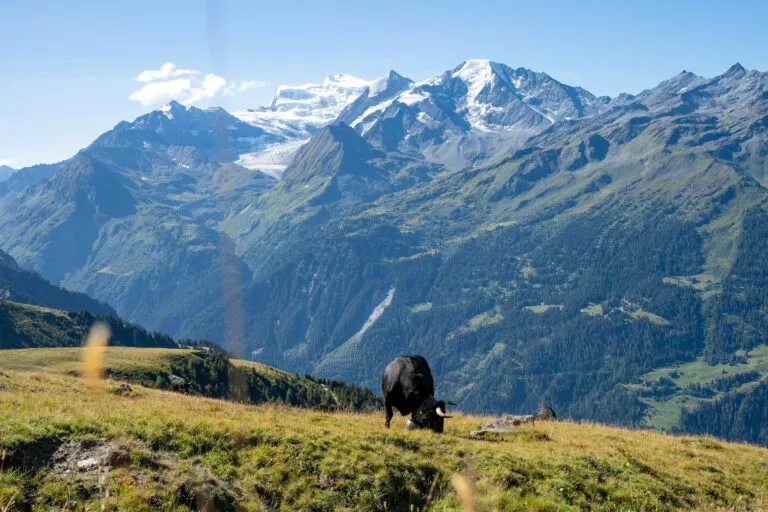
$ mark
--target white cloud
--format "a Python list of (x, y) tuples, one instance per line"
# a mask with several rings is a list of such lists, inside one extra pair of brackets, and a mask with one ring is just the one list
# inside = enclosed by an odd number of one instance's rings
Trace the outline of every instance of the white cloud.
[(183, 102), (186, 104), (191, 104), (196, 103), (202, 100), (214, 98), (219, 94), (227, 89), (227, 80), (220, 76), (210, 73), (212, 74), (206, 74), (199, 87), (196, 87), (190, 90), (189, 97)]
[(263, 87), (265, 82), (256, 80), (231, 82), (224, 78), (213, 73), (208, 73), (201, 77), (202, 73), (197, 70), (177, 68), (173, 62), (163, 64), (159, 69), (150, 69), (142, 71), (135, 79), (145, 84), (131, 93), (129, 99), (140, 103), (146, 106), (162, 103), (172, 100), (176, 100), (184, 104), (189, 105), (221, 96), (230, 96), (257, 87)]
[(13, 166), (15, 160), (12, 158), (4, 158), (0, 159), (0, 166)]
[(145, 85), (135, 91), (129, 96), (129, 100), (138, 102), (146, 106), (164, 102), (182, 97), (189, 94), (189, 92), (192, 88), (192, 84), (191, 80), (182, 78), (165, 81), (152, 82)]
[(245, 81), (241, 82), (237, 88), (236, 92), (243, 92), (249, 89), (263, 87), (267, 84), (263, 81), (257, 80), (252, 80), (250, 81)]
[(149, 82), (160, 79), (165, 79), (173, 77), (198, 75), (201, 73), (197, 70), (183, 69), (178, 69), (174, 63), (170, 62), (163, 64), (158, 70), (143, 70), (135, 79), (140, 82)]

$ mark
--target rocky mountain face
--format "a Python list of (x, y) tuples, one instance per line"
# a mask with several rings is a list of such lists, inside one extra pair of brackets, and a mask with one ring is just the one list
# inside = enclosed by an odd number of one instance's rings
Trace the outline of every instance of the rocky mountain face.
[(417, 83), (397, 81), (392, 94), (376, 96), (374, 100), (365, 97), (365, 109), (349, 107), (340, 117), (371, 142), (393, 150), (422, 155), (428, 159), (455, 167), (460, 167), (492, 158), (498, 153), (519, 147), (527, 138), (540, 132), (556, 122), (595, 114), (605, 109), (610, 102), (609, 98), (598, 98), (583, 89), (562, 84), (544, 73), (537, 73), (524, 68), (513, 69), (503, 64), (485, 60), (469, 60), (437, 77)]
[[(233, 115), (219, 110), (202, 111), (173, 105), (116, 127), (68, 161), (42, 171), (20, 170), (0, 188), (0, 247), (52, 280), (104, 299), (129, 318), (176, 335), (220, 341), (239, 354), (292, 370), (377, 386), (380, 369), (399, 353), (420, 353), (429, 359), (441, 393), (471, 411), (531, 412), (542, 402), (552, 404), (560, 416), (680, 429), (683, 407), (734, 403), (733, 392), (746, 404), (768, 373), (768, 282), (762, 268), (768, 253), (768, 192), (765, 187), (768, 147), (768, 74), (736, 66), (710, 80), (685, 72), (639, 94), (605, 99), (560, 83), (545, 74), (485, 61), (468, 61), (436, 78), (415, 84), (394, 72), (371, 83), (338, 76), (323, 84), (281, 89), (270, 107)], [(244, 156), (276, 148), (289, 157), (268, 175), (245, 167)], [(720, 366), (734, 378), (724, 383), (713, 370)], [(685, 425), (705, 424), (688, 416)]]
[(8, 166), (4, 165), (0, 165), (0, 182), (1, 184), (4, 180), (5, 181), (11, 177), (14, 171), (14, 169)]

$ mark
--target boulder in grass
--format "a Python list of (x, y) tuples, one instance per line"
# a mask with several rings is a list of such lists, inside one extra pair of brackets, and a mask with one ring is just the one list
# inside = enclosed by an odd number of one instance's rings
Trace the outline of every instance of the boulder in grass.
[(536, 415), (536, 419), (543, 420), (556, 420), (557, 416), (554, 410), (550, 407), (546, 405), (541, 405), (538, 410)]
[(184, 393), (188, 393), (190, 389), (190, 385), (187, 380), (179, 376), (171, 374), (170, 379), (169, 378), (171, 390), (178, 392)]
[(506, 415), (493, 422), (479, 425), (478, 429), (470, 433), (470, 437), (482, 437), (489, 433), (500, 434), (513, 432), (521, 425), (528, 423), (535, 423), (536, 419), (543, 420), (554, 420), (557, 418), (554, 410), (550, 406), (542, 405), (535, 415)]

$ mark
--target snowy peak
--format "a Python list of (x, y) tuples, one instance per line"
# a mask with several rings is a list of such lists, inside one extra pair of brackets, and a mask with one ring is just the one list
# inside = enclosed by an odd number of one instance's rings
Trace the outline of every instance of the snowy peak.
[(237, 163), (249, 169), (260, 170), (279, 179), (287, 165), (293, 158), (297, 150), (322, 128), (337, 119), (343, 110), (371, 86), (373, 82), (344, 73), (326, 76), (322, 83), (311, 83), (299, 85), (283, 85), (279, 86), (272, 101), (268, 106), (236, 112), (234, 116), (274, 137), (275, 141), (256, 151), (240, 155)]
[(175, 115), (186, 113), (187, 109), (185, 106), (174, 100), (167, 104), (163, 105), (157, 110), (165, 115), (168, 119), (173, 119)]
[(402, 83), (397, 94), (364, 94), (341, 114), (339, 120), (349, 124), (368, 140), (376, 145), (408, 154), (421, 155), (444, 164), (462, 166), (492, 154), (497, 149), (518, 145), (556, 122), (595, 114), (607, 108), (609, 98), (597, 98), (586, 90), (562, 84), (548, 75), (523, 68), (514, 68), (485, 59), (470, 59), (438, 76), (416, 83)]
[(405, 77), (394, 71), (390, 71), (388, 74), (372, 81), (368, 87), (360, 94), (358, 98), (344, 109), (339, 115), (337, 120), (351, 126), (355, 125), (360, 119), (365, 117), (369, 114), (369, 109), (379, 110), (388, 104), (389, 101), (400, 93), (412, 87), (413, 81)]
[[(243, 122), (220, 107), (201, 109), (194, 107), (187, 107), (177, 102), (170, 102), (153, 111), (138, 117), (133, 122), (123, 121), (97, 138), (90, 147), (105, 150), (123, 149), (130, 148), (141, 153), (152, 154), (167, 161), (168, 165), (179, 165), (175, 153), (195, 151), (216, 162), (231, 162), (237, 160), (241, 154), (256, 151), (281, 140), (259, 128)], [(184, 161), (185, 165), (190, 166), (192, 161)]]
[(269, 121), (274, 121), (284, 125), (293, 125), (294, 130), (299, 132), (304, 131), (307, 137), (322, 126), (336, 119), (343, 109), (354, 100), (369, 86), (372, 82), (347, 74), (328, 75), (321, 84), (311, 83), (294, 86), (284, 85), (279, 86), (273, 99), (269, 106), (234, 114), (244, 121), (259, 125)]
[(367, 95), (370, 98), (374, 98), (386, 96), (391, 91), (395, 91), (399, 92), (409, 86), (413, 81), (401, 75), (393, 70), (392, 70), (386, 75), (376, 79), (368, 86)]
[(500, 84), (510, 85), (506, 79), (506, 74), (499, 64), (485, 59), (474, 59), (466, 61), (459, 66), (451, 73), (451, 77), (459, 79), (468, 85), (468, 97), (475, 98), (484, 87), (491, 86), (495, 84), (502, 85)]
[(329, 75), (324, 79), (323, 86), (327, 88), (336, 87), (346, 89), (361, 89), (369, 86), (371, 82), (349, 74), (339, 73), (341, 74)]

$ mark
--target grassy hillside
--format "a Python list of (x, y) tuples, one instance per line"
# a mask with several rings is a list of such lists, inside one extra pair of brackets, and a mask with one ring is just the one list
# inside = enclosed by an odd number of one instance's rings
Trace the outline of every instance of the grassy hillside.
[[(111, 379), (162, 389), (171, 389), (171, 375), (180, 376), (189, 383), (189, 393), (253, 403), (275, 402), (298, 406), (355, 410), (377, 409), (380, 401), (371, 391), (340, 382), (317, 380), (307, 376), (300, 376), (286, 372), (255, 362), (228, 359), (220, 353), (189, 349), (110, 347), (105, 351), (104, 374)], [(37, 349), (7, 350), (0, 352), (0, 370), (43, 372), (76, 376), (83, 374), (82, 348), (47, 348)]]
[(638, 384), (627, 385), (627, 388), (637, 391), (642, 402), (648, 406), (648, 412), (645, 418), (645, 425), (670, 431), (680, 424), (680, 419), (684, 409), (691, 409), (717, 401), (729, 393), (747, 391), (761, 382), (768, 382), (768, 345), (762, 345), (748, 351), (737, 351), (735, 360), (729, 363), (709, 364), (702, 358), (691, 362), (671, 367), (657, 369), (643, 376)]
[[(450, 481), (460, 475), (479, 510), (765, 510), (768, 505), (768, 449), (695, 437), (679, 437), (586, 424), (540, 422), (520, 428), (518, 432), (490, 440), (473, 440), (467, 435), (483, 418), (460, 416), (449, 421), (444, 435), (404, 430), (399, 419), (389, 431), (383, 428), (383, 414), (330, 413), (275, 405), (252, 406), (137, 387), (126, 397), (111, 393), (114, 384), (89, 389), (82, 380), (63, 374), (35, 371), (34, 352), (4, 352), (6, 369), (0, 379), (0, 506), (4, 510), (292, 510), (420, 510), (435, 475), (439, 475), (431, 511), (461, 510), (460, 499)], [(139, 366), (164, 353), (157, 351), (135, 363)], [(119, 360), (118, 353), (109, 355), (113, 365)]]
[(74, 292), (61, 288), (50, 283), (38, 274), (21, 269), (16, 261), (5, 252), (0, 251), (0, 298), (30, 304), (73, 311), (89, 311), (93, 313), (116, 316), (116, 312), (109, 306), (91, 298), (84, 294)]
[(77, 312), (65, 311), (33, 305), (0, 300), (0, 349), (79, 346), (90, 329), (97, 321), (109, 324), (112, 335), (110, 343), (114, 345), (148, 347), (176, 347), (174, 340), (169, 336), (148, 331), (138, 326), (124, 322), (116, 317), (96, 315), (86, 311)]

